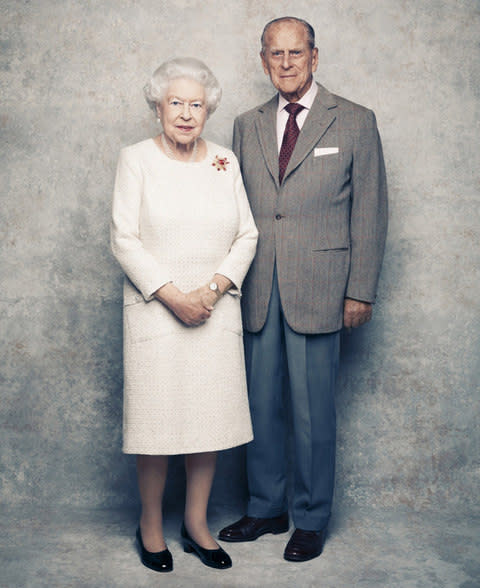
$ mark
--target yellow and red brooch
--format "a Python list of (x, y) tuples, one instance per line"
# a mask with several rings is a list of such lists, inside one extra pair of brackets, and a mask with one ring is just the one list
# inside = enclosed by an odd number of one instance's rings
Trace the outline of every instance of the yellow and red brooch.
[(227, 170), (226, 166), (230, 163), (227, 159), (226, 157), (220, 158), (217, 154), (212, 164), (217, 170), (217, 171), (224, 170), (222, 171), (227, 171)]

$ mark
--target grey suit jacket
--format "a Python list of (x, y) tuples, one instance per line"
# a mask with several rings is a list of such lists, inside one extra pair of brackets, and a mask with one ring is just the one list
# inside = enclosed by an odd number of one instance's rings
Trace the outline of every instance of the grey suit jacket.
[(278, 151), (276, 133), (276, 114), (278, 97), (237, 117), (234, 126), (233, 148), (240, 162), (244, 182), (259, 234), (256, 256), (243, 285), (242, 303), (245, 328), (253, 333), (259, 331), (265, 323), (272, 286), (273, 267), (276, 261), (282, 307), (288, 324), (298, 333), (311, 334), (333, 332), (341, 329), (343, 322), (343, 302), (345, 297), (374, 303), (383, 254), (387, 225), (387, 192), (385, 170), (381, 144), (374, 113), (370, 110), (334, 95), (319, 85), (317, 95), (301, 131), (281, 185), (278, 180)]

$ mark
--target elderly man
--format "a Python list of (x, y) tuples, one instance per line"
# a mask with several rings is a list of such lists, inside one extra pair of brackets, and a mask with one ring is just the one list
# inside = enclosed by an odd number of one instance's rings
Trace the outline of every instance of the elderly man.
[(283, 553), (288, 561), (307, 561), (321, 554), (331, 510), (334, 481), (336, 423), (334, 397), (339, 355), (339, 335), (341, 327), (358, 327), (371, 319), (385, 243), (387, 219), (387, 191), (382, 148), (373, 112), (333, 94), (312, 80), (319, 60), (312, 27), (301, 19), (285, 17), (269, 22), (263, 31), (261, 56), (263, 67), (278, 92), (270, 101), (236, 118), (234, 129), (234, 149), (241, 164), (243, 178), (259, 233), (257, 254), (244, 285), (242, 301), (246, 331), (245, 342), (249, 395), (255, 440), (246, 447), (249, 494), (247, 516), (220, 531), (219, 538), (228, 541), (251, 541), (266, 533), (287, 532), (289, 520), (286, 490), (286, 432), (287, 412), (291, 415), (295, 451), (294, 490), (290, 509), (295, 529)]

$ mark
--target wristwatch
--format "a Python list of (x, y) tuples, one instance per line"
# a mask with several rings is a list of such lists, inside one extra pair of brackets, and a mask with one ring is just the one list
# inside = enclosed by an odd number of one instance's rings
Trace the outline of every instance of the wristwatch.
[(208, 286), (210, 290), (216, 294), (218, 299), (221, 298), (222, 294), (220, 291), (218, 284), (216, 282), (212, 281)]

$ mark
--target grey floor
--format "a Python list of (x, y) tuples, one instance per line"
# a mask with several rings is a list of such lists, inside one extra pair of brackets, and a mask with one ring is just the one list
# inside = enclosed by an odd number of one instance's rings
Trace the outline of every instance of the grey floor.
[[(174, 558), (174, 572), (162, 575), (141, 566), (133, 537), (136, 526), (136, 512), (129, 510), (14, 510), (2, 509), (0, 527), (0, 587), (8, 588), (126, 587), (130, 588), (158, 586), (171, 587), (293, 587), (297, 588), (390, 587), (434, 588), (451, 587), (472, 588), (480, 586), (478, 521), (467, 516), (422, 514), (407, 511), (353, 510), (333, 520), (324, 553), (314, 561), (298, 564), (283, 561), (282, 554), (288, 535), (265, 536), (252, 543), (240, 544), (223, 544), (232, 557), (234, 566), (229, 570), (219, 571), (207, 568), (193, 555), (184, 553), (179, 540), (180, 521), (176, 515), (166, 519), (166, 537)], [(212, 531), (232, 521), (240, 512), (212, 512), (210, 517)]]

